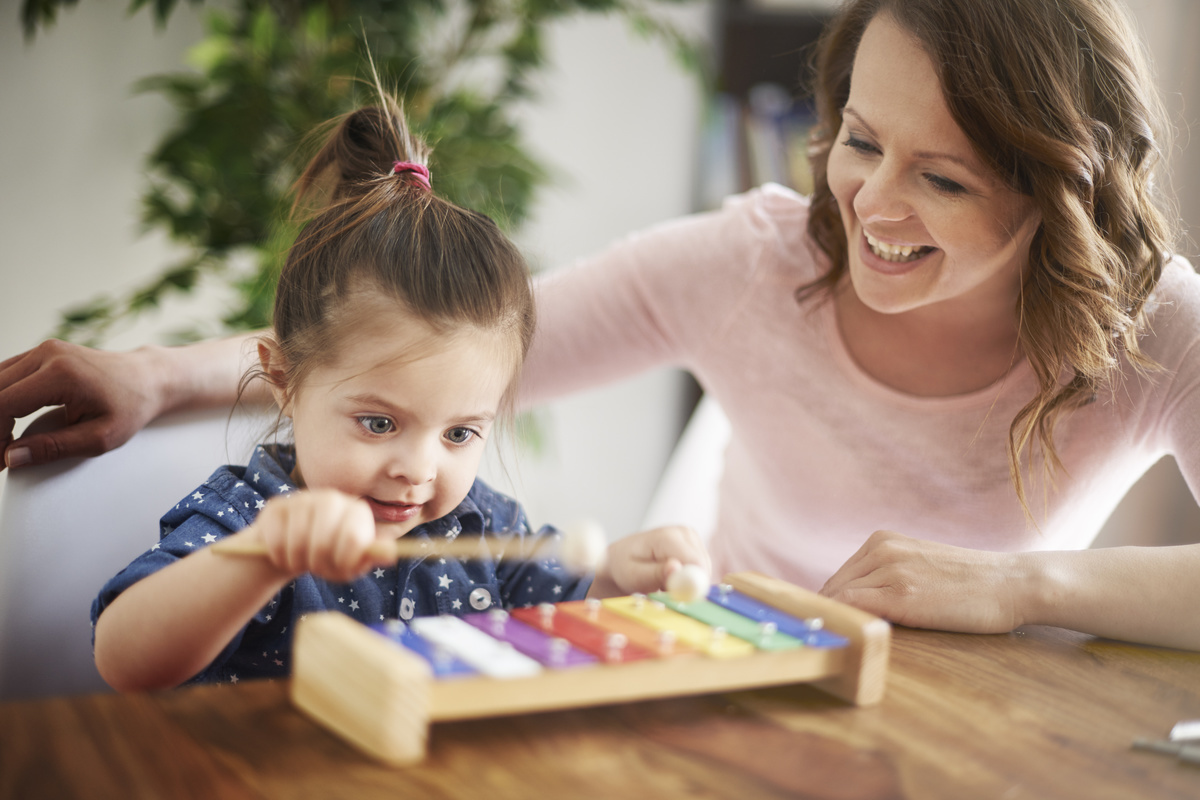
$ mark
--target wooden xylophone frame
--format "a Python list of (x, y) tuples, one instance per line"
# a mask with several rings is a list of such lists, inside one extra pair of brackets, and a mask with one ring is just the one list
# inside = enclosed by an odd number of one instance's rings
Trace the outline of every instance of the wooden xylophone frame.
[(849, 639), (847, 648), (827, 649), (810, 647), (724, 659), (700, 657), (655, 659), (623, 664), (545, 671), (533, 677), (500, 680), (484, 676), (436, 680), (424, 659), (338, 611), (310, 615), (297, 625), (291, 695), (293, 705), (367, 754), (398, 767), (423, 759), (430, 723), (798, 683), (809, 683), (854, 705), (874, 705), (883, 698), (890, 640), (890, 626), (885, 620), (784, 582), (751, 572), (728, 574), (723, 582), (761, 602), (801, 618), (822, 617), (825, 628)]

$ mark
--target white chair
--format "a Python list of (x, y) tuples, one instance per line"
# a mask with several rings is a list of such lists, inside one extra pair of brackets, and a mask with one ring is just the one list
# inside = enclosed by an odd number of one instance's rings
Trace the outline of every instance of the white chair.
[(0, 701), (108, 690), (94, 667), (91, 650), (90, 604), (103, 584), (158, 539), (158, 521), (162, 514), (222, 463), (245, 463), (253, 446), (271, 424), (264, 412), (240, 412), (231, 419), (227, 410), (170, 415), (151, 424), (122, 447), (94, 459), (76, 459), (40, 467), (17, 469), (8, 475), (0, 510)]
[(704, 395), (697, 405), (667, 463), (643, 519), (642, 530), (672, 524), (689, 525), (707, 542), (715, 529), (718, 501), (718, 488), (724, 465), (724, 455), (731, 433), (730, 422), (717, 402), (709, 395)]

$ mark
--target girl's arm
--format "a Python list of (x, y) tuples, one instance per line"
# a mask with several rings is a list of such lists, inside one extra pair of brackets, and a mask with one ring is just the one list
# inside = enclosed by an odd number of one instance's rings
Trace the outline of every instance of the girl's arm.
[[(176, 687), (202, 670), (217, 657), (243, 626), (294, 577), (264, 558), (243, 558), (223, 556), (205, 547), (130, 586), (105, 609), (96, 622), (94, 655), (97, 669), (108, 684), (120, 692)], [(254, 528), (248, 528), (224, 540), (258, 539)]]
[(1024, 624), (1053, 625), (1113, 639), (1200, 651), (1200, 544), (1166, 547), (1122, 547), (1075, 551), (1007, 553), (974, 550), (910, 538), (880, 530), (828, 580), (821, 593), (903, 625), (975, 633), (1002, 633)]
[(224, 555), (204, 547), (135, 583), (117, 596), (96, 621), (94, 654), (99, 673), (113, 688), (123, 691), (174, 687), (201, 671), (213, 661), (253, 616), (296, 576), (304, 573), (335, 582), (347, 582), (374, 566), (394, 562), (392, 548), (372, 549), (376, 539), (375, 520), (366, 502), (326, 488), (278, 496), (268, 501), (253, 525), (226, 539), (264, 545), (263, 556)]
[[(51, 340), (0, 363), (0, 445), (5, 455), (0, 468), (41, 464), (67, 457), (98, 455), (123, 444), (155, 417), (170, 411), (234, 404), (240, 377), (257, 359), (252, 343), (258, 332), (181, 347), (149, 346), (126, 352), (109, 352)], [(16, 420), (52, 406), (61, 406), (14, 441), (12, 435)], [(265, 390), (258, 389), (245, 395), (252, 402), (270, 402)]]

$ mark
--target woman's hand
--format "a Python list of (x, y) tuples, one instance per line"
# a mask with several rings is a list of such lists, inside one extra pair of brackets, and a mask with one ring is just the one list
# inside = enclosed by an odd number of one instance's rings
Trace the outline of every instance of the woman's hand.
[[(55, 340), (46, 341), (29, 351), (0, 362), (0, 448), (5, 453), (0, 469), (48, 463), (62, 458), (99, 455), (123, 444), (156, 417), (168, 411), (207, 407), (231, 407), (238, 397), (239, 380), (257, 361), (252, 344), (261, 333), (255, 332), (181, 347), (145, 347), (125, 352), (102, 351)], [(12, 439), (16, 420), (52, 406), (57, 407), (31, 424), (18, 440)], [(272, 399), (264, 383), (259, 382), (241, 397), (246, 402), (267, 403)]]
[[(0, 444), (5, 456), (0, 468), (41, 464), (72, 456), (95, 456), (121, 445), (158, 414), (163, 404), (144, 351), (121, 353), (97, 350), (51, 339), (26, 352), (0, 362)], [(53, 405), (59, 407), (41, 418), (15, 443), (12, 436), (16, 420)]]
[(266, 547), (269, 561), (284, 574), (292, 576), (309, 573), (334, 583), (348, 582), (374, 566), (394, 564), (395, 556), (383, 548), (376, 548), (376, 526), (370, 507), (362, 500), (331, 489), (304, 490), (273, 498), (266, 504), (253, 524), (253, 533)]
[(914, 539), (889, 531), (877, 531), (826, 583), (821, 594), (905, 626), (975, 633), (1005, 633), (1022, 624), (1022, 587), (1026, 582), (1024, 562), (1018, 555), (970, 549)]
[(666, 526), (623, 537), (609, 545), (606, 561), (595, 577), (587, 596), (600, 598), (635, 593), (647, 593), (665, 589), (669, 576), (686, 564), (697, 565), (707, 574), (711, 574), (711, 560), (700, 537), (691, 528), (680, 526)]

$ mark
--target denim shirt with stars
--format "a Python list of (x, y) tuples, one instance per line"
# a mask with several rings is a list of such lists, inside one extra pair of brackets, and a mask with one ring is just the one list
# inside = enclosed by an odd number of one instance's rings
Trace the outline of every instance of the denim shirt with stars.
[[(481, 558), (468, 560), (439, 557), (402, 558), (394, 567), (378, 568), (349, 583), (335, 584), (304, 574), (285, 587), (236, 635), (215, 660), (187, 683), (236, 682), (243, 679), (285, 676), (290, 673), (291, 633), (297, 620), (310, 612), (337, 610), (369, 625), (386, 619), (443, 614), (460, 615), (495, 607), (511, 608), (539, 603), (583, 599), (590, 585), (590, 578), (573, 575), (552, 559), (528, 561), (504, 556), (504, 551), (521, 552), (545, 537), (562, 535), (550, 526), (532, 533), (519, 503), (476, 480), (465, 499), (450, 514), (414, 529), (405, 536), (410, 540), (479, 537)], [(224, 466), (161, 518), (160, 542), (107, 582), (92, 605), (92, 624), (119, 594), (134, 583), (198, 549), (249, 526), (268, 498), (294, 490), (289, 476), (295, 463), (291, 447), (259, 446), (246, 467)]]

